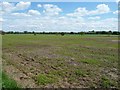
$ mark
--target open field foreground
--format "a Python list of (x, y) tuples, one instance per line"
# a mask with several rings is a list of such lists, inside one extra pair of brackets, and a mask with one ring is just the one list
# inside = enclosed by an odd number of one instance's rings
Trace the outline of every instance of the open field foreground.
[(63, 36), (59, 35), (35, 35), (37, 36), (31, 35), (9, 35), (5, 34), (7, 35), (3, 35), (3, 54), (2, 58), (3, 60), (3, 71), (10, 77), (16, 81), (18, 85), (25, 88), (27, 87), (31, 88), (34, 87), (41, 88), (39, 87), (48, 88), (56, 88), (60, 87), (67, 88), (75, 88), (94, 87), (99, 87), (97, 88), (106, 87), (108, 88), (113, 87), (118, 87), (117, 83), (118, 81), (117, 77), (118, 52), (118, 38), (117, 36), (99, 35), (67, 35)]

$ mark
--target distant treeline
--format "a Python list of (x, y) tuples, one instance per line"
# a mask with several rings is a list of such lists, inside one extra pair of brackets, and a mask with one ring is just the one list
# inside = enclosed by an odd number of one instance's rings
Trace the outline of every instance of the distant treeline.
[(113, 35), (120, 35), (120, 32), (118, 31), (96, 31), (92, 30), (94, 31), (82, 32), (33, 32), (35, 31), (31, 32), (26, 31), (20, 32), (8, 31), (9, 32), (1, 31), (0, 32), (2, 35), (7, 34), (35, 34), (33, 35), (40, 34), (59, 34), (63, 36), (63, 35), (68, 34), (78, 34), (82, 35), (87, 34), (101, 34), (106, 35), (104, 34)]

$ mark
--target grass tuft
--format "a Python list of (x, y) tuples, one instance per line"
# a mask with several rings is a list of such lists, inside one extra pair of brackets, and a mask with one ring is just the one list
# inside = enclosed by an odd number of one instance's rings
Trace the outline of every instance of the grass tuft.
[(100, 61), (98, 60), (88, 59), (84, 59), (86, 60), (81, 60), (82, 63), (90, 64), (94, 65), (92, 64), (96, 65), (100, 64)]
[(84, 77), (88, 74), (84, 71), (79, 69), (80, 70), (76, 70), (75, 73), (77, 76), (81, 76)]
[(107, 77), (103, 76), (102, 75), (101, 82), (101, 86), (104, 88), (112, 88), (110, 87), (114, 86), (113, 82), (110, 81)]
[(43, 85), (54, 83), (56, 80), (56, 79), (53, 75), (47, 74), (49, 75), (44, 74), (41, 74), (37, 75), (37, 79), (36, 77), (38, 84)]

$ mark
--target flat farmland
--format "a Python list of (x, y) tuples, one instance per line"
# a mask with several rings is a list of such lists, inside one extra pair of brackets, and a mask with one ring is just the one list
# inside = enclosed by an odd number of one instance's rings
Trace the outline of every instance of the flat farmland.
[(96, 87), (98, 88), (105, 87), (109, 88), (114, 87), (118, 87), (117, 83), (118, 81), (118, 69), (117, 71), (118, 65), (118, 36), (116, 36), (110, 35), (112, 36), (104, 35), (63, 35), (65, 36), (57, 35), (42, 35), (18, 34), (7, 34), (2, 36), (2, 50), (3, 72), (4, 72), (10, 77), (15, 80), (17, 84), (21, 87), (26, 88), (26, 87), (31, 88), (35, 87), (38, 88), (60, 88), (58, 87), (67, 88), (82, 88), (86, 87), (89, 88)]

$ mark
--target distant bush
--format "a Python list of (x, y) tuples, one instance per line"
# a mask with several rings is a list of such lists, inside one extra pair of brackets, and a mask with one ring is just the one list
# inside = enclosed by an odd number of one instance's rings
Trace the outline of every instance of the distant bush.
[(60, 34), (63, 36), (66, 34), (63, 32)]
[(65, 34), (69, 34), (73, 35), (78, 34), (78, 35), (91, 34), (101, 34), (106, 35), (104, 34), (109, 35), (120, 35), (120, 32), (118, 31), (96, 31), (92, 30), (94, 31), (82, 32), (84, 31), (78, 32), (33, 32), (35, 31), (31, 32), (26, 31), (20, 32), (18, 32), (14, 31), (16, 32), (12, 31), (5, 32), (3, 31), (0, 33), (3, 34), (1, 33), (4, 32), (5, 35), (6, 34), (35, 34), (33, 35), (40, 34), (57, 34), (55, 35), (61, 34), (63, 37)]
[(4, 31), (0, 31), (1, 36), (2, 35), (5, 35), (5, 32)]

